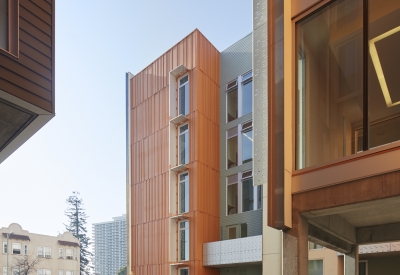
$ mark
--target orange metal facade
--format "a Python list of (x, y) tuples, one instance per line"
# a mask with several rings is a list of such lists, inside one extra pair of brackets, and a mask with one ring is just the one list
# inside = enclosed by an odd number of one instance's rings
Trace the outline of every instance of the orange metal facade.
[(158, 275), (170, 273), (169, 244), (170, 235), (179, 233), (171, 231), (169, 218), (175, 214), (170, 212), (169, 175), (169, 130), (170, 125), (169, 106), (169, 72), (182, 64), (188, 69), (189, 78), (190, 110), (188, 115), (189, 131), (189, 161), (187, 165), (190, 177), (189, 200), (189, 213), (185, 214), (189, 222), (189, 259), (187, 263), (191, 274), (219, 274), (219, 270), (202, 267), (202, 243), (220, 240), (219, 231), (219, 81), (219, 51), (196, 29), (175, 46), (130, 80), (131, 156), (131, 207), (130, 211), (131, 229), (130, 241), (131, 249), (130, 262), (132, 275), (151, 274)]

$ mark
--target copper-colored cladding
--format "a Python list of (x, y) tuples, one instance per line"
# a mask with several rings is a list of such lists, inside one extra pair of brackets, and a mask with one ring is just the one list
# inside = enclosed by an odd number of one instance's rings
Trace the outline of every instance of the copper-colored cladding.
[[(15, 7), (16, 0), (8, 0), (12, 5), (9, 6), (12, 14), (19, 14), (19, 20), (10, 19), (10, 30), (12, 38), (8, 50), (0, 49), (0, 89), (54, 114), (54, 40), (54, 6), (51, 1), (37, 0), (19, 0), (19, 6)], [(18, 8), (17, 13), (14, 9)]]
[(284, 131), (283, 127), (284, 123), (284, 105), (284, 79), (283, 75), (284, 63), (284, 45), (283, 24), (284, 0), (273, 0), (268, 2), (268, 33), (268, 55), (271, 59), (268, 63), (268, 84), (268, 105), (269, 109), (268, 114), (268, 122), (269, 126), (268, 133), (268, 202), (268, 226), (280, 229), (285, 229), (284, 222), (284, 201), (283, 192), (279, 191), (284, 189)]
[(219, 274), (219, 270), (202, 266), (202, 243), (220, 240), (219, 217), (219, 65), (219, 53), (197, 29), (175, 46), (130, 80), (131, 91), (131, 143), (132, 162), (131, 203), (131, 241), (132, 249), (131, 262), (133, 274), (169, 274), (170, 266), (169, 234), (178, 234), (170, 231), (169, 194), (169, 90), (169, 72), (181, 64), (189, 69), (190, 97), (189, 129), (190, 161), (188, 165), (190, 176), (189, 212), (185, 215), (189, 217), (190, 247), (189, 266), (190, 274)]

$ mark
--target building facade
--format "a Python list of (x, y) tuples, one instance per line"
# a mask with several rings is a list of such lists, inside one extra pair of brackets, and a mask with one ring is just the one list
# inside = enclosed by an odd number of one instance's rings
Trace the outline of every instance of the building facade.
[(55, 53), (54, 45), (55, 41), (54, 31), (55, 13), (55, 0), (41, 1), (19, 0), (0, 0), (0, 122), (0, 164), (26, 141), (55, 115), (55, 85), (54, 81)]
[(126, 266), (127, 251), (126, 214), (118, 217), (114, 217), (112, 221), (93, 224), (93, 253), (94, 273), (100, 275), (117, 274), (122, 267)]
[[(57, 236), (50, 236), (33, 233), (23, 229), (19, 224), (14, 223), (7, 227), (0, 228), (0, 235), (2, 247), (2, 252), (0, 258), (0, 264), (3, 275), (12, 274), (22, 274), (23, 266), (18, 265), (18, 261), (27, 258), (30, 262), (38, 258), (39, 262), (34, 267), (38, 275), (80, 275), (80, 251), (79, 240), (73, 236), (70, 232), (66, 232)], [(7, 274), (7, 265), (9, 269)]]
[[(268, 181), (269, 207), (264, 216), (270, 226), (283, 230), (282, 272), (286, 274), (305, 274), (309, 272), (308, 258), (309, 254), (308, 240), (344, 254), (344, 274), (373, 274), (361, 259), (367, 256), (360, 254), (359, 247), (370, 244), (394, 242), (400, 240), (399, 225), (400, 182), (399, 175), (400, 140), (398, 119), (400, 112), (398, 104), (400, 81), (392, 72), (398, 71), (400, 56), (395, 48), (400, 42), (400, 2), (395, 0), (376, 1), (322, 0), (276, 0), (267, 2), (267, 13), (269, 17), (268, 54), (265, 58), (275, 60), (268, 63), (270, 84), (268, 92), (271, 99), (268, 104), (270, 117), (269, 132), (269, 177)], [(385, 258), (388, 254), (380, 254), (379, 258)], [(266, 1), (253, 1), (256, 5)], [(285, 143), (280, 147), (279, 140)]]

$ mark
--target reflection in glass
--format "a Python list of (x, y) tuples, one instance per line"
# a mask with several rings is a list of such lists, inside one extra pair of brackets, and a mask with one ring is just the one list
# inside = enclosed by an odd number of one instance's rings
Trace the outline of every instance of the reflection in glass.
[(296, 168), (299, 169), (322, 163), (353, 154), (357, 152), (356, 139), (356, 130), (362, 128), (363, 116), (362, 73), (362, 0), (348, 1), (338, 0), (300, 21), (296, 26), (297, 59), (296, 134)]
[(189, 211), (189, 178), (188, 173), (184, 173), (184, 174), (179, 175), (179, 213), (185, 213)]
[(369, 130), (368, 134), (369, 140), (368, 148), (372, 148), (389, 143), (400, 140), (400, 77), (399, 73), (400, 69), (400, 55), (399, 51), (400, 39), (400, 1), (384, 0), (369, 0), (369, 29), (368, 40), (370, 41), (369, 50), (369, 61), (368, 65), (369, 75), (368, 84), (369, 106)]
[(178, 102), (179, 108), (179, 115), (181, 114), (186, 116), (189, 112), (189, 88), (188, 75), (186, 75), (186, 76), (180, 79), (179, 88), (179, 104)]
[(250, 179), (242, 180), (242, 212), (251, 211), (249, 210), (254, 210), (254, 198), (253, 181), (251, 177)]
[(228, 139), (227, 142), (227, 163), (228, 169), (234, 167), (238, 165), (238, 136), (234, 136), (234, 137)]
[(179, 233), (180, 252), (180, 259), (178, 260), (189, 260), (189, 230), (188, 221), (183, 221), (179, 223), (179, 228), (180, 234)]
[(184, 124), (186, 125), (180, 127), (179, 130), (179, 164), (187, 164), (189, 161), (189, 141), (188, 124)]
[(227, 121), (229, 122), (237, 118), (238, 118), (238, 92), (237, 88), (227, 93)]
[(242, 84), (242, 116), (252, 112), (252, 81)]
[(251, 161), (252, 161), (252, 156), (253, 138), (253, 132), (251, 129), (250, 131), (242, 132), (242, 162), (243, 164), (248, 162)]
[(238, 184), (236, 183), (237, 184), (228, 185), (227, 189), (227, 214), (229, 215), (238, 213)]

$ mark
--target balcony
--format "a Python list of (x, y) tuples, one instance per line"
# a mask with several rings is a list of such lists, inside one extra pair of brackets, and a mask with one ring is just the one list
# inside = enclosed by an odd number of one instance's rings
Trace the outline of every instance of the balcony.
[(218, 267), (223, 267), (232, 265), (239, 266), (242, 264), (255, 263), (262, 263), (262, 235), (250, 237), (207, 243), (203, 243), (203, 266)]

